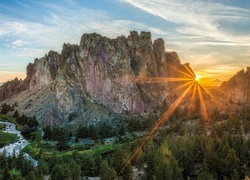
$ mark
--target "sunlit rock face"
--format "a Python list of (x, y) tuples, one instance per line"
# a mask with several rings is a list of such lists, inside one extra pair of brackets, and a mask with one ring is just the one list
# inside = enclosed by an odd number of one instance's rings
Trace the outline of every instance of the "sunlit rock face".
[(52, 51), (51, 51), (44, 57), (40, 59), (35, 59), (35, 60), (34, 64), (30, 64), (27, 68), (27, 77), (29, 80), (29, 90), (39, 90), (45, 86), (49, 84), (54, 80), (56, 79), (57, 72), (60, 65), (60, 54), (56, 52)]
[(238, 102), (238, 101), (243, 102), (250, 102), (250, 66), (249, 68), (248, 66), (246, 71), (243, 69), (236, 74), (236, 75), (231, 78), (226, 82), (224, 82), (221, 84), (221, 88), (224, 92), (224, 95), (230, 100), (232, 100)]
[[(88, 102), (101, 105), (109, 111), (119, 113), (128, 113), (136, 115), (144, 115), (165, 104), (169, 105), (180, 92), (175, 88), (181, 83), (157, 82), (148, 82), (148, 78), (166, 77), (183, 77), (179, 71), (188, 72), (189, 65), (183, 66), (180, 62), (178, 55), (174, 52), (165, 52), (165, 47), (163, 39), (159, 38), (152, 42), (150, 32), (141, 32), (139, 35), (136, 31), (132, 31), (128, 37), (120, 36), (115, 39), (110, 39), (95, 33), (87, 34), (83, 34), (79, 45), (64, 44), (61, 54), (51, 51), (44, 57), (39, 59), (35, 59), (34, 63), (27, 66), (27, 78), (19, 83), (22, 88), (16, 91), (10, 91), (9, 95), (0, 94), (0, 100), (7, 99), (12, 95), (16, 95), (12, 99), (8, 99), (9, 102), (19, 101), (19, 110), (29, 115), (36, 115), (39, 121), (48, 124), (58, 123), (62, 124), (67, 123), (70, 115), (74, 114), (74, 118), (78, 121), (92, 120), (101, 119), (100, 113), (87, 113), (86, 109), (90, 109)], [(1, 87), (0, 92), (6, 91)], [(140, 78), (140, 82), (135, 80)]]

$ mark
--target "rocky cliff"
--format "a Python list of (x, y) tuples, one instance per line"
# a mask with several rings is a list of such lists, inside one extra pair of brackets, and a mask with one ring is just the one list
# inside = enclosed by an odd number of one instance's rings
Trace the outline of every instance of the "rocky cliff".
[(9, 81), (3, 84), (0, 88), (0, 101), (2, 101), (9, 98), (15, 94), (19, 94), (18, 93), (25, 90), (26, 88), (27, 90), (27, 83), (26, 83), (22, 80), (17, 78), (13, 79), (15, 80)]
[(222, 83), (220, 87), (226, 97), (231, 100), (238, 102), (238, 101), (243, 102), (250, 102), (250, 66), (249, 68), (248, 66), (246, 71), (243, 69), (227, 81)]
[[(89, 120), (95, 120), (108, 119), (110, 113), (127, 113), (137, 115), (144, 115), (163, 105), (169, 106), (174, 99), (182, 92), (175, 88), (183, 82), (170, 83), (166, 81), (160, 83), (153, 81), (159, 78), (180, 77), (184, 77), (188, 74), (193, 73), (188, 64), (182, 65), (176, 52), (165, 52), (165, 47), (163, 39), (157, 39), (152, 42), (150, 32), (141, 32), (139, 35), (136, 31), (132, 31), (128, 37), (120, 36), (115, 39), (110, 39), (95, 33), (87, 34), (83, 34), (79, 45), (64, 44), (61, 54), (51, 51), (44, 57), (39, 59), (35, 59), (34, 63), (30, 63), (27, 67), (27, 76), (24, 81), (16, 79), (10, 82), (5, 83), (0, 89), (0, 101), (18, 102), (19, 111), (29, 115), (36, 115), (37, 119), (42, 123), (51, 124), (57, 123), (64, 124), (70, 124), (72, 120), (79, 122)], [(152, 82), (148, 83), (148, 78), (154, 79)], [(140, 78), (140, 82), (135, 80)]]

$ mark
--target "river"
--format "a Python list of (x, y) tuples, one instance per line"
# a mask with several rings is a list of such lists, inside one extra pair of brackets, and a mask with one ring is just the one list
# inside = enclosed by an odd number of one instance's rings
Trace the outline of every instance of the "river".
[[(21, 150), (30, 143), (29, 142), (29, 141), (24, 138), (20, 132), (16, 129), (16, 125), (12, 123), (8, 122), (3, 122), (5, 121), (1, 120), (0, 123), (5, 124), (5, 130), (2, 132), (5, 132), (15, 134), (18, 136), (18, 141), (7, 145), (1, 148), (0, 149), (0, 154), (5, 153), (7, 157), (8, 156), (19, 155)], [(33, 159), (29, 154), (25, 153), (24, 152), (24, 157), (29, 160), (30, 160), (33, 166), (37, 166), (38, 164), (37, 160)]]

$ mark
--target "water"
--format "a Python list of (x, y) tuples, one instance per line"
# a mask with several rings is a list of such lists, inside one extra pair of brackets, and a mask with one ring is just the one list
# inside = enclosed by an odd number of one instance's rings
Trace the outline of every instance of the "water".
[[(1, 148), (0, 149), (0, 153), (3, 154), (3, 153), (7, 156), (19, 155), (22, 149), (29, 144), (29, 141), (25, 139), (24, 138), (21, 133), (21, 132), (16, 129), (16, 125), (14, 124), (13, 123), (0, 121), (0, 123), (5, 124), (6, 126), (4, 131), (2, 132), (6, 132), (10, 133), (15, 134), (18, 136), (18, 141), (5, 146)], [(29, 154), (25, 153), (24, 152), (24, 157), (28, 160), (34, 165), (32, 166), (36, 166), (38, 165), (38, 161), (32, 158)]]

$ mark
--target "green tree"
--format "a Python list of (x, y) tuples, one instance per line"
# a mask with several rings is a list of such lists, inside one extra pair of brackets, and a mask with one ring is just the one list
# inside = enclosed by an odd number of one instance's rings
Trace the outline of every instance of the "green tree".
[(210, 174), (207, 172), (201, 172), (198, 177), (197, 180), (214, 180), (214, 179), (211, 174)]
[(173, 171), (172, 170), (170, 167), (170, 161), (169, 157), (171, 156), (171, 153), (168, 148), (166, 144), (165, 143), (161, 145), (160, 148), (158, 148), (154, 157), (154, 162), (155, 170), (154, 174), (157, 180), (164, 180), (166, 179), (171, 180), (172, 178)]
[(112, 155), (111, 160), (111, 164), (113, 168), (114, 168), (118, 175), (122, 177), (123, 179), (127, 180), (131, 179), (131, 162), (129, 162), (129, 154), (124, 147), (119, 147), (115, 149), (113, 154)]
[(154, 155), (154, 175), (156, 179), (168, 179), (179, 180), (183, 179), (182, 175), (182, 171), (178, 165), (178, 163), (176, 159), (170, 149), (169, 149), (167, 141), (165, 140), (157, 150), (155, 154)]
[(44, 173), (42, 174), (48, 175), (49, 173), (49, 167), (47, 162), (41, 158), (39, 161), (38, 165), (38, 169), (42, 171)]
[(96, 176), (100, 174), (101, 169), (101, 165), (102, 161), (103, 161), (101, 156), (99, 155), (97, 155), (97, 157), (96, 155), (94, 159), (95, 163), (95, 174)]
[(112, 180), (117, 179), (117, 175), (115, 170), (114, 170), (109, 166), (107, 161), (105, 160), (103, 160), (101, 164), (100, 175), (100, 179), (103, 180)]
[(3, 114), (7, 114), (10, 108), (9, 107), (5, 102), (4, 104), (2, 104), (1, 108), (2, 106), (1, 111), (0, 113)]
[(175, 157), (172, 155), (170, 158), (170, 167), (172, 170), (172, 179), (175, 180), (182, 180), (183, 178), (182, 174), (182, 170), (179, 166), (177, 161)]
[(66, 164), (57, 164), (52, 170), (50, 174), (51, 180), (57, 180), (70, 179), (71, 177), (71, 173), (68, 168)]
[(212, 175), (208, 173), (207, 162), (206, 164), (206, 159), (204, 158), (203, 160), (202, 171), (199, 175), (197, 179), (198, 180), (213, 180), (214, 179)]
[(90, 156), (84, 156), (82, 159), (82, 161), (81, 168), (84, 174), (84, 175), (93, 176), (95, 173), (95, 162), (93, 157), (92, 155)]
[(154, 155), (156, 151), (156, 150), (153, 143), (151, 143), (148, 147), (147, 152), (146, 150), (145, 161), (146, 165), (147, 165), (145, 169), (146, 177), (147, 180), (152, 180), (154, 175), (155, 168), (154, 163)]
[(69, 166), (69, 171), (71, 172), (71, 176), (72, 180), (79, 180), (80, 179), (81, 171), (81, 167), (74, 161), (72, 161)]
[(78, 143), (79, 142), (79, 138), (77, 134), (75, 137), (75, 143)]
[(234, 170), (231, 176), (231, 180), (239, 180), (240, 179), (238, 171), (235, 169)]
[(9, 176), (9, 180), (22, 180), (21, 172), (15, 169), (13, 169), (8, 172)]
[(119, 128), (118, 134), (122, 136), (123, 135), (125, 135), (126, 131), (124, 123), (123, 122)]
[(18, 118), (19, 116), (19, 114), (17, 110), (15, 110), (13, 117)]
[(138, 150), (138, 146), (137, 148), (132, 151), (132, 152), (136, 152), (135, 156), (132, 160), (132, 164), (139, 169), (141, 169), (143, 165), (143, 159), (142, 161), (143, 156), (143, 152), (141, 148), (140, 149), (140, 146)]
[(57, 131), (56, 136), (56, 140), (58, 140), (58, 142), (56, 146), (59, 151), (66, 150), (70, 147), (67, 145), (68, 136), (69, 134), (67, 130), (63, 128), (58, 128)]
[(52, 132), (50, 126), (45, 126), (43, 130), (44, 132), (44, 136), (42, 137), (46, 140), (47, 139), (48, 140), (52, 138)]
[(26, 179), (31, 180), (37, 180), (37, 178), (33, 170), (31, 171), (30, 171), (26, 177)]
[(236, 151), (234, 149), (230, 149), (226, 157), (225, 162), (225, 167), (226, 165), (225, 169), (227, 170), (227, 174), (230, 174), (235, 171), (239, 172), (240, 168), (240, 161), (237, 155), (236, 156)]

